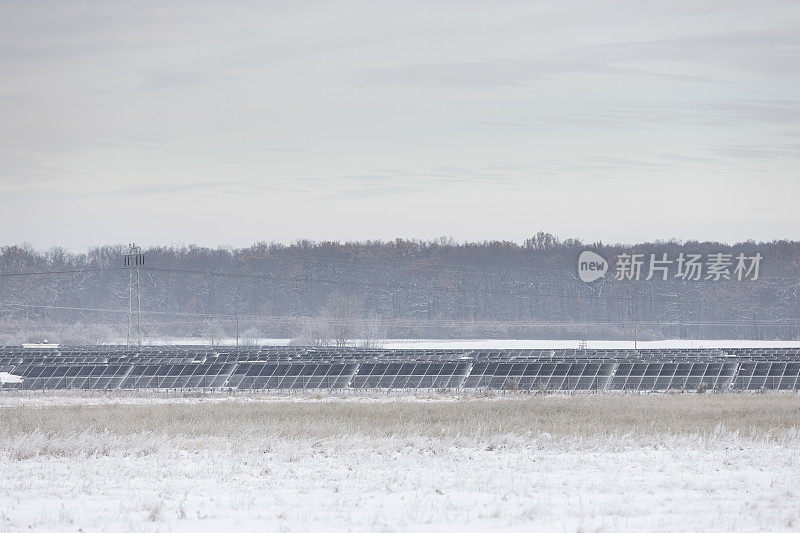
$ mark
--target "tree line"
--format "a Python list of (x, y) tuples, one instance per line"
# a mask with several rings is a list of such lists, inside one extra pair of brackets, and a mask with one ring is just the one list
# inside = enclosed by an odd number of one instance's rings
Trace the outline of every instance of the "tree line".
[[(799, 273), (800, 241), (724, 243), (674, 240), (632, 244), (585, 243), (540, 232), (522, 243), (499, 241), (455, 243), (452, 239), (349, 242), (316, 242), (303, 240), (288, 244), (262, 242), (246, 248), (210, 248), (198, 246), (156, 246), (145, 249), (145, 265), (139, 269), (143, 328), (148, 340), (188, 337), (220, 338), (237, 336), (244, 342), (261, 337), (292, 338), (305, 343), (344, 343), (353, 338), (589, 338), (593, 339), (718, 338), (793, 339), (800, 335)], [(59, 248), (42, 251), (23, 245), (0, 247), (0, 343), (39, 339), (46, 334), (62, 342), (92, 342), (124, 339), (127, 334), (131, 271), (123, 266), (127, 246), (104, 246), (73, 254)], [(646, 279), (646, 263), (640, 280), (615, 279), (613, 257), (636, 254), (675, 258), (682, 254), (763, 256), (757, 279), (682, 279), (673, 275)], [(587, 248), (610, 260), (608, 274), (588, 284), (578, 278), (578, 256)]]

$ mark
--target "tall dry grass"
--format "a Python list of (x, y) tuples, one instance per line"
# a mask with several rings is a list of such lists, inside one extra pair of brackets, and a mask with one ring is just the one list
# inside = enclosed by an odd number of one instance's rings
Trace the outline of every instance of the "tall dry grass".
[(800, 428), (800, 396), (794, 394), (747, 395), (723, 395), (603, 396), (537, 397), (417, 401), (283, 401), (279, 399), (264, 401), (227, 400), (223, 401), (116, 403), (112, 401), (95, 405), (6, 406), (0, 408), (0, 439), (18, 438), (36, 434), (46, 438), (67, 438), (89, 433), (125, 437), (145, 434), (157, 437), (217, 437), (230, 440), (260, 438), (323, 439), (343, 436), (396, 437), (477, 438), (500, 435), (547, 434), (572, 437), (621, 435), (636, 436), (692, 434), (702, 436), (721, 431), (735, 432), (744, 437), (780, 438)]

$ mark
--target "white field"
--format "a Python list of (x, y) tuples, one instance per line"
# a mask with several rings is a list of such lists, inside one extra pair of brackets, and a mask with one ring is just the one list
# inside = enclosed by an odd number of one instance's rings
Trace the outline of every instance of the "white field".
[(464, 531), (796, 531), (800, 525), (800, 397), (796, 394), (734, 395), (610, 395), (561, 397), (504, 396), (492, 398), (448, 396), (382, 397), (257, 396), (177, 398), (151, 397), (11, 395), (0, 394), (0, 531)]
[[(571, 340), (519, 339), (387, 339), (379, 342), (379, 347), (393, 349), (545, 349), (577, 349), (582, 341), (577, 339)], [(590, 349), (613, 349), (680, 348), (777, 348), (800, 347), (800, 341), (744, 340), (716, 339), (669, 339), (656, 341), (610, 340), (586, 340), (586, 346)], [(161, 338), (148, 339), (148, 344), (181, 345), (209, 345), (209, 340), (194, 337), (165, 339)], [(290, 344), (291, 339), (281, 338), (264, 338), (254, 341), (257, 346), (285, 346)], [(220, 345), (231, 346), (236, 344), (235, 337), (221, 340)], [(118, 339), (114, 344), (125, 344), (126, 339)], [(352, 344), (357, 345), (362, 341), (355, 340)]]

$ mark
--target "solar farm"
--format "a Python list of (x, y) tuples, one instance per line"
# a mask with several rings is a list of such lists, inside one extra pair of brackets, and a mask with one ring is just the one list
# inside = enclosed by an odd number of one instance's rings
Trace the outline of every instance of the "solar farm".
[(795, 531), (800, 523), (800, 430), (800, 347), (497, 348), (448, 346), (392, 348), (196, 345), (37, 345), (0, 347), (0, 464), (5, 477), (0, 487), (0, 531), (102, 530), (107, 531), (217, 531), (221, 529), (293, 531), (484, 531), (489, 530), (640, 531)]
[(461, 390), (488, 389), (492, 390), (578, 392), (631, 391), (646, 392), (669, 391), (756, 391), (797, 390), (800, 386), (800, 348), (650, 349), (468, 349), (371, 349), (320, 347), (99, 346), (43, 348), (6, 347), (0, 348), (0, 373), (7, 377), (0, 386), (0, 390), (87, 390), (212, 389), (226, 391), (300, 390), (319, 389), (360, 390), (450, 389)]

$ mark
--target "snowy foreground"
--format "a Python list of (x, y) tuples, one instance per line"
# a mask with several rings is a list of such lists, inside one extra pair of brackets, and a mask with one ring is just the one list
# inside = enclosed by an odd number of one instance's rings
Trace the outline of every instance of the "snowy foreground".
[(0, 531), (213, 531), (238, 530), (281, 531), (700, 531), (786, 531), (800, 529), (800, 395), (715, 395), (459, 398), (455, 397), (361, 398), (101, 398), (0, 396)]

